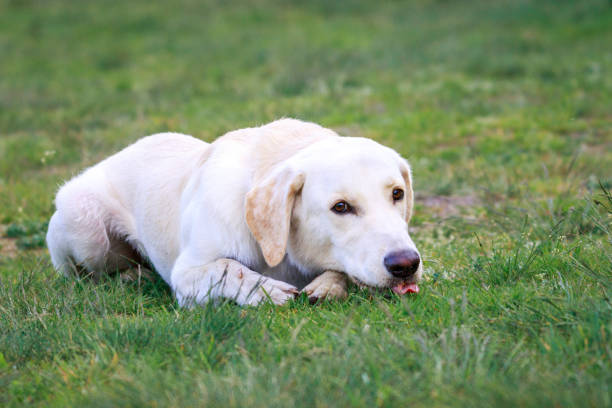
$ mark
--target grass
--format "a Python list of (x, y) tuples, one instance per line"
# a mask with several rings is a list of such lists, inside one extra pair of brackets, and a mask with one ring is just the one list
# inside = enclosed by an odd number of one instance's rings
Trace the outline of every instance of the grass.
[[(175, 4), (139, 2), (0, 1), (0, 404), (6, 406), (408, 406), (612, 406), (612, 202), (608, 193), (612, 187), (612, 8), (609, 1), (440, 1), (374, 2), (182, 1)], [(284, 307), (241, 308), (231, 303), (182, 311), (161, 281), (107, 279), (99, 283), (65, 279), (54, 273), (40, 237), (53, 210), (52, 199), (58, 185), (76, 172), (144, 135), (167, 130), (185, 132), (209, 141), (229, 130), (263, 123), (284, 116), (312, 120), (347, 134), (374, 138), (399, 150), (412, 163), (418, 202), (410, 233), (426, 258), (426, 278), (419, 296), (383, 296), (352, 289), (348, 301), (310, 306), (304, 297)]]

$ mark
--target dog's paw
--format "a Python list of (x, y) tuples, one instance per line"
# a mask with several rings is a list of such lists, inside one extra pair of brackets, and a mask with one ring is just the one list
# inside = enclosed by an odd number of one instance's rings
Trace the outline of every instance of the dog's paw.
[(272, 279), (265, 279), (264, 281), (259, 283), (257, 288), (253, 290), (246, 296), (245, 305), (258, 305), (263, 302), (269, 301), (277, 305), (283, 305), (288, 301), (295, 298), (299, 291), (294, 286), (284, 282)]
[(307, 294), (309, 299), (310, 303), (314, 304), (320, 299), (343, 299), (348, 296), (347, 289), (347, 283), (345, 275), (334, 271), (326, 271), (313, 280), (312, 282), (302, 289), (302, 292)]

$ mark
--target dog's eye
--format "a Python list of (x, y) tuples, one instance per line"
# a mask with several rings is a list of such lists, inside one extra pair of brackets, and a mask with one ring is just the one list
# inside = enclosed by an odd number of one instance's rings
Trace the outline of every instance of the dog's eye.
[(397, 189), (397, 188), (393, 190), (392, 195), (394, 201), (398, 201), (402, 199), (404, 196), (404, 191), (401, 189)]
[(351, 212), (352, 208), (346, 201), (339, 201), (330, 209), (336, 213), (341, 214)]

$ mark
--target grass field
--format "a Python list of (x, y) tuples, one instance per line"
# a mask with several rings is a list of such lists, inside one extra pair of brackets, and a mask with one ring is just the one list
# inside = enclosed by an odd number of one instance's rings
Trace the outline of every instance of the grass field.
[[(612, 406), (612, 149), (612, 4), (608, 1), (417, 1), (405, 2), (341, 1), (177, 1), (0, 1), (0, 405), (5, 406), (400, 406)], [(241, 308), (231, 303), (182, 311), (160, 280), (125, 283), (114, 277), (98, 283), (65, 279), (53, 272), (43, 240), (57, 186), (76, 172), (142, 136), (171, 129), (211, 141), (228, 130), (261, 124), (285, 115), (315, 121), (345, 134), (371, 137), (400, 151), (413, 165), (417, 203), (410, 234), (425, 257), (426, 276), (418, 296), (376, 296), (353, 288), (347, 301), (310, 306), (304, 297), (284, 307)]]

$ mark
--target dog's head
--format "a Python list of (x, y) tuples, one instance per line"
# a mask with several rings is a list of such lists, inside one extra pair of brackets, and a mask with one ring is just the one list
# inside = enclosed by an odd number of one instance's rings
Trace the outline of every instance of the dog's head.
[(332, 270), (344, 272), (356, 283), (373, 287), (391, 288), (398, 293), (416, 292), (422, 272), (422, 262), (418, 251), (408, 233), (408, 223), (412, 214), (413, 196), (411, 173), (408, 164), (393, 150), (368, 139), (339, 137), (316, 142), (277, 166), (248, 193), (246, 203), (246, 218), (250, 229), (261, 247), (266, 262), (271, 266), (279, 264), (287, 253), (292, 263), (305, 271), (318, 271)]

